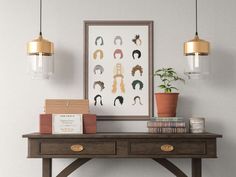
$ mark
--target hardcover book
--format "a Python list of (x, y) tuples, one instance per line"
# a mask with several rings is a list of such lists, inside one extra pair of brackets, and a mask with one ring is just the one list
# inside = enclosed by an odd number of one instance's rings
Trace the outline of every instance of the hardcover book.
[(186, 133), (187, 131), (187, 129), (185, 128), (173, 128), (163, 127), (161, 128), (148, 128), (148, 132), (151, 133)]
[(186, 123), (182, 121), (175, 122), (165, 121), (167, 122), (161, 121), (162, 122), (154, 121), (148, 121), (147, 123), (147, 127), (186, 127)]
[(182, 117), (153, 117), (152, 116), (151, 121), (184, 121), (184, 118)]

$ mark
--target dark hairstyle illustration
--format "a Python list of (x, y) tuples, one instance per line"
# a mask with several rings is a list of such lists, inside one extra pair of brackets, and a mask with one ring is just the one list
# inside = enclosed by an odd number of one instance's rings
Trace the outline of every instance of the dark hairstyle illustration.
[(100, 98), (100, 105), (103, 106), (102, 97), (102, 96), (98, 94), (98, 95), (95, 96), (94, 99), (95, 102), (94, 103), (95, 106), (97, 106), (98, 98)]
[(143, 70), (142, 66), (138, 65), (134, 66), (136, 67), (133, 67), (131, 72), (132, 76), (135, 76), (136, 71), (139, 71), (140, 72), (140, 76), (142, 76), (143, 72)]
[(135, 44), (140, 46), (142, 43), (141, 38), (140, 40), (140, 35), (135, 35), (134, 39), (132, 39), (132, 42), (136, 43)]
[(118, 58), (122, 59), (123, 57), (123, 53), (121, 49), (117, 49), (115, 50), (113, 56), (115, 60), (117, 57), (116, 55), (119, 54), (121, 56)]
[(121, 36), (116, 36), (114, 39), (114, 44), (117, 45), (117, 40), (119, 40), (119, 44), (122, 45), (123, 43)]
[(132, 86), (135, 91), (135, 89), (137, 84), (139, 84), (139, 90), (142, 90), (144, 86), (143, 82), (139, 80), (135, 80), (132, 82)]
[(141, 51), (137, 50), (134, 50), (132, 53), (133, 60), (134, 59), (136, 59), (135, 56), (137, 53), (139, 59), (141, 56)]
[(98, 52), (100, 56), (100, 59), (103, 59), (104, 55), (102, 50), (101, 49), (97, 49), (93, 54), (93, 59), (95, 59), (96, 60), (97, 58)]
[(119, 100), (120, 104), (122, 105), (124, 101), (124, 98), (121, 96), (117, 96), (114, 100), (114, 106), (116, 106), (116, 100)]
[(94, 90), (97, 84), (98, 85), (100, 86), (100, 91), (101, 91), (105, 88), (104, 83), (105, 82), (99, 81), (95, 81), (93, 85)]
[(141, 101), (141, 100), (140, 96), (135, 96), (133, 100), (134, 100), (134, 103), (131, 105), (136, 105), (137, 99), (139, 100), (139, 104), (142, 105), (143, 105)]
[(100, 65), (96, 65), (94, 68), (94, 74), (96, 74), (96, 71), (99, 70), (101, 75), (104, 71), (104, 68)]
[(101, 45), (99, 46), (104, 45), (104, 41), (102, 37), (100, 36), (98, 36), (95, 40), (95, 45), (98, 45), (98, 41), (101, 40), (100, 44)]

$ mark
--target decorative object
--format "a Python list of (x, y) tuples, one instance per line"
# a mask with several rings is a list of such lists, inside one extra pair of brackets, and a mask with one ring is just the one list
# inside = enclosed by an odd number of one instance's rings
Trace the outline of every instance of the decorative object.
[(196, 30), (194, 39), (191, 40), (184, 43), (184, 55), (187, 56), (187, 65), (185, 73), (190, 78), (196, 79), (201, 78), (208, 74), (209, 74), (209, 59), (208, 59), (204, 56), (206, 56), (209, 54), (210, 46), (209, 42), (199, 38), (198, 33), (198, 13), (197, 6), (198, 8), (197, 0), (194, 1), (196, 2), (195, 4), (196, 12), (195, 10), (196, 16)]
[(83, 114), (83, 118), (84, 132), (86, 134), (92, 134), (96, 133), (96, 115), (94, 114)]
[(184, 82), (184, 79), (183, 79), (177, 75), (173, 68), (163, 68), (155, 71), (154, 76), (155, 76), (159, 77), (162, 83), (163, 84), (159, 85), (159, 88), (164, 90), (164, 93), (155, 93), (156, 99), (157, 108), (158, 112), (158, 117), (174, 117), (176, 116), (176, 112), (178, 97), (179, 93), (172, 93), (172, 90), (178, 90), (177, 88), (173, 86), (173, 82), (180, 81)]
[(52, 134), (83, 134), (83, 121), (82, 114), (52, 114)]
[(46, 99), (45, 102), (45, 113), (48, 114), (88, 114), (89, 112), (89, 102), (88, 100), (70, 99)]
[[(185, 177), (189, 176), (196, 177), (202, 177), (202, 159), (217, 158), (217, 140), (222, 137), (222, 135), (210, 133), (196, 134), (187, 133), (185, 134), (151, 134), (139, 132), (140, 133), (112, 133), (99, 133), (87, 135), (83, 134), (69, 135), (44, 135), (35, 133), (24, 135), (22, 136), (28, 140), (28, 158), (35, 158), (42, 159), (42, 177), (52, 177), (52, 173), (56, 163), (51, 163), (55, 159), (76, 158), (73, 162), (65, 167), (61, 172), (54, 174), (54, 176), (63, 177), (74, 176), (72, 173), (83, 165), (84, 170), (86, 166), (84, 164), (92, 159), (97, 158), (109, 159), (114, 158), (121, 158), (123, 159), (136, 158), (142, 163), (144, 159), (150, 158), (161, 165), (171, 172), (175, 177)], [(173, 162), (168, 160), (168, 158), (192, 159), (189, 166), (192, 174), (186, 174), (178, 167)], [(90, 170), (91, 166), (90, 164), (88, 170)], [(94, 161), (99, 163), (101, 161)], [(144, 167), (141, 164), (140, 167)], [(128, 177), (130, 175), (124, 175)]]
[(97, 120), (146, 120), (153, 116), (153, 76), (153, 21), (85, 21), (85, 52), (85, 73), (84, 78), (85, 84), (85, 98), (89, 100), (91, 113), (97, 114)]
[(190, 132), (193, 133), (204, 133), (205, 131), (205, 118), (199, 117), (194, 117), (196, 118), (191, 118), (189, 119), (190, 125)]
[(54, 52), (54, 44), (51, 42), (47, 40), (42, 37), (42, 0), (40, 0), (40, 28), (39, 37), (36, 39), (32, 41), (27, 44), (27, 52), (29, 56), (29, 71), (32, 76), (33, 79), (49, 79), (49, 78), (52, 74), (54, 71), (54, 60), (53, 56)]

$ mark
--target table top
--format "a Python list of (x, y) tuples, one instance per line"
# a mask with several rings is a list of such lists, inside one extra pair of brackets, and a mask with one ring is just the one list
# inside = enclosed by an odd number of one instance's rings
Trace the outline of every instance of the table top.
[(129, 138), (220, 138), (223, 136), (219, 134), (205, 132), (205, 133), (192, 133), (172, 134), (153, 134), (145, 132), (103, 132), (105, 133), (100, 132), (102, 133), (90, 134), (48, 134), (32, 133), (23, 135), (24, 138), (32, 138), (36, 139), (39, 138), (48, 138), (46, 139), (57, 138), (61, 139), (68, 138), (120, 138), (124, 139)]

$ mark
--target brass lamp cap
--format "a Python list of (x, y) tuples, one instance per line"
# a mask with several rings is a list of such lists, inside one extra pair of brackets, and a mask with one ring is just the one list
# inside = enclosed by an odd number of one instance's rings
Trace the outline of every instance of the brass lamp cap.
[(191, 40), (184, 43), (184, 55), (195, 55), (193, 54), (198, 53), (200, 55), (207, 55), (209, 54), (209, 50), (210, 46), (209, 42), (201, 39), (196, 35), (194, 39)]
[(27, 53), (30, 55), (39, 55), (37, 54), (42, 53), (44, 55), (50, 56), (54, 54), (54, 44), (51, 42), (47, 40), (43, 39), (44, 38), (40, 35), (37, 39), (34, 40), (29, 42), (27, 45)]

